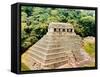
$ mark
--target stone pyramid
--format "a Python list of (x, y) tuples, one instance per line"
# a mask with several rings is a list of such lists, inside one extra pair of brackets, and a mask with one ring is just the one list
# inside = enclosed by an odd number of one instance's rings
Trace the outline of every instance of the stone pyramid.
[(53, 23), (50, 23), (48, 27), (48, 31), (46, 35), (45, 35), (37, 42), (32, 46), (23, 54), (21, 60), (22, 58), (22, 63), (24, 63), (26, 65), (32, 70), (49, 69), (67, 68), (71, 67), (72, 69), (72, 65), (74, 68), (76, 62), (79, 62), (84, 60), (84, 58), (80, 52), (81, 44), (81, 37), (78, 36), (80, 35), (76, 35), (74, 31), (74, 29), (72, 25), (68, 23), (57, 23), (51, 22)]

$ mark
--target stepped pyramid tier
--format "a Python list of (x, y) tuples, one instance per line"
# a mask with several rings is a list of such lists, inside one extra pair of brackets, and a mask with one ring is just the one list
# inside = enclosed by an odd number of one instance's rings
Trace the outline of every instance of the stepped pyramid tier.
[(85, 59), (83, 55), (82, 57), (81, 51), (80, 53), (82, 39), (81, 38), (81, 37), (74, 32), (74, 29), (72, 25), (68, 23), (55, 23), (53, 22), (49, 24), (48, 28), (48, 32), (37, 42), (32, 46), (23, 54), (22, 54), (21, 58), (22, 62), (23, 63), (27, 66), (32, 70), (49, 69), (67, 68), (71, 68), (77, 66), (75, 63), (77, 63), (81, 62)]

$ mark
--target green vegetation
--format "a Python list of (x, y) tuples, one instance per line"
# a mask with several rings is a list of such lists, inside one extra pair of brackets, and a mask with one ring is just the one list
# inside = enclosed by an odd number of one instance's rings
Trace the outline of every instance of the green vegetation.
[(95, 56), (95, 43), (90, 43), (92, 42), (85, 41), (84, 44), (84, 48), (89, 55), (93, 57)]
[[(42, 37), (43, 37), (44, 34), (46, 34), (49, 23), (54, 22), (67, 22), (72, 23), (75, 29), (75, 32), (81, 36), (82, 37), (91, 36), (95, 36), (95, 11), (91, 10), (82, 10), (72, 9), (68, 9), (52, 8), (44, 8), (36, 7), (26, 6), (22, 6), (21, 9), (21, 28), (22, 26), (21, 33), (21, 48), (22, 50), (20, 51), (24, 51), (29, 47), (35, 43)], [(89, 49), (85, 48), (88, 50), (91, 50)]]
[(23, 62), (21, 65), (21, 71), (23, 71), (30, 70)]

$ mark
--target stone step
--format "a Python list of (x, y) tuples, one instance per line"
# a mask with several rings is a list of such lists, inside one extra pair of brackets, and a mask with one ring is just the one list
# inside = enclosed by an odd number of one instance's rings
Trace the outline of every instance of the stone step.
[(41, 42), (37, 44), (36, 45), (47, 48), (54, 48), (61, 47), (61, 43), (58, 42), (54, 43), (50, 42), (52, 43), (48, 43), (42, 42), (44, 43)]
[(54, 59), (59, 57), (63, 57), (67, 55), (63, 52), (57, 53), (48, 54), (44, 53), (46, 54), (40, 52), (36, 50), (28, 50), (30, 51), (26, 51), (32, 54), (34, 54), (45, 60)]
[[(63, 38), (60, 37), (56, 38), (51, 37), (53, 38), (44, 39), (39, 42), (42, 43), (48, 43), (46, 44), (50, 43), (48, 44), (56, 43), (60, 42), (58, 43), (62, 42), (66, 42), (67, 44), (67, 42), (72, 43), (76, 43), (80, 44), (81, 40), (80, 39), (70, 38), (66, 37), (66, 38), (61, 37)], [(65, 39), (66, 39), (66, 40), (65, 41)]]
[[(45, 50), (49, 52), (55, 50), (53, 51), (63, 50), (65, 48), (61, 47), (52, 48), (48, 48), (50, 47), (44, 48), (35, 44), (33, 47), (35, 47)], [(31, 46), (31, 48), (32, 48), (32, 47)]]
[[(46, 52), (46, 50), (41, 50), (41, 48), (39, 49), (38, 47), (34, 47), (30, 49), (29, 50), (33, 52), (33, 51), (38, 52), (44, 55), (49, 56), (47, 55), (52, 55), (56, 54), (65, 53), (64, 51), (60, 50), (56, 52), (52, 51), (51, 53)], [(44, 53), (44, 51), (45, 51), (45, 52)]]
[(64, 52), (63, 49), (64, 48), (59, 48), (58, 46), (58, 49), (52, 49), (48, 47), (49, 48), (44, 47), (36, 46), (37, 45), (33, 46), (30, 48), (28, 49), (35, 50), (33, 49), (41, 51), (41, 53), (46, 53), (50, 54), (51, 53), (55, 53)]
[[(30, 57), (31, 55), (30, 60), (31, 58), (35, 60), (43, 65), (48, 65), (60, 62), (65, 61), (68, 59), (65, 57), (61, 57), (53, 59), (45, 60), (44, 60), (38, 56), (38, 55), (27, 52), (28, 55), (29, 53)], [(62, 60), (62, 58), (63, 58), (63, 59)]]

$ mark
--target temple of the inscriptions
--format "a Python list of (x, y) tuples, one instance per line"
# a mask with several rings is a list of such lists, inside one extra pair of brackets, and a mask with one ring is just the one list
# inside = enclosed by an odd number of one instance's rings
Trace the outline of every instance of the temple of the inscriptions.
[(27, 50), (26, 50), (24, 54), (23, 53), (21, 57), (22, 63), (23, 63), (27, 66), (32, 70), (48, 69), (52, 69), (67, 68), (80, 67), (80, 62), (85, 61), (85, 59), (88, 59), (88, 57), (84, 57), (84, 53), (81, 53), (81, 44), (82, 40), (80, 36), (75, 33), (74, 30), (73, 25), (72, 25), (69, 23), (57, 23), (53, 22), (49, 24), (48, 28), (48, 32), (37, 42)]

